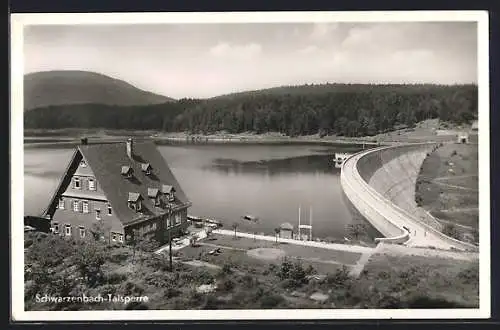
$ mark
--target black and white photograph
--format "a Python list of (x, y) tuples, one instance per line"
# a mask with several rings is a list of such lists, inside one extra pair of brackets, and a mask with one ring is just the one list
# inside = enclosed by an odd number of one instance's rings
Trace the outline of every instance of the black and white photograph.
[(14, 320), (108, 320), (411, 319), (486, 318), (490, 316), (490, 256), (488, 15), (481, 11), (429, 12), (307, 12), (11, 14), (11, 167), (12, 312)]

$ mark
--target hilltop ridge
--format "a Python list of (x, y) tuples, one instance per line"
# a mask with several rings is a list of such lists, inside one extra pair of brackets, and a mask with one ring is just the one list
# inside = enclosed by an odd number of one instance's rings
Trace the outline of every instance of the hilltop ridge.
[(147, 91), (142, 90), (125, 81), (94, 72), (70, 70), (66, 71), (47, 71), (31, 73), (24, 76), (24, 111), (50, 106), (86, 104), (90, 103), (121, 106), (128, 106), (151, 105), (164, 103), (174, 101), (174, 99)]

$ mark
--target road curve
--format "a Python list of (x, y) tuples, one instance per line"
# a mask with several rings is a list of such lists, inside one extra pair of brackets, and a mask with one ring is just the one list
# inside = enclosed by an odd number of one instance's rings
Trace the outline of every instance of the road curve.
[[(452, 249), (467, 251), (478, 251), (478, 246), (456, 240), (443, 234), (438, 230), (420, 220), (417, 216), (398, 206), (373, 187), (363, 178), (358, 169), (358, 162), (364, 157), (373, 157), (380, 156), (374, 153), (390, 152), (389, 148), (399, 148), (395, 153), (402, 157), (407, 152), (414, 152), (420, 148), (425, 154), (434, 144), (424, 143), (399, 146), (382, 147), (366, 150), (353, 155), (346, 159), (341, 168), (341, 186), (346, 196), (352, 204), (361, 214), (368, 221), (385, 237), (376, 239), (379, 241), (389, 243), (401, 244), (413, 247), (430, 247), (447, 250)], [(389, 170), (386, 180), (393, 182), (399, 178), (391, 178)], [(381, 162), (380, 166), (386, 166)]]

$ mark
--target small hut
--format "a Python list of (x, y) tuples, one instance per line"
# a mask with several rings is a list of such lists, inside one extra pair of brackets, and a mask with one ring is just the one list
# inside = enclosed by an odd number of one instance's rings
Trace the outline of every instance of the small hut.
[(282, 224), (281, 224), (279, 229), (280, 229), (279, 237), (281, 238), (285, 238), (292, 239), (293, 237), (293, 232), (294, 228), (293, 225), (287, 222)]
[(469, 142), (469, 134), (465, 132), (460, 132), (462, 133), (457, 134), (457, 143), (464, 144), (470, 143)]
[(474, 121), (473, 122), (471, 126), (471, 131), (476, 132), (478, 131), (478, 121), (476, 120)]

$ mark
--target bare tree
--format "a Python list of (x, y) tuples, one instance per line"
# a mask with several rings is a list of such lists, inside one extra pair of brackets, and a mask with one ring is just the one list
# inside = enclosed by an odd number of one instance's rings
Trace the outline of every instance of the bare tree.
[(234, 239), (236, 239), (237, 231), (237, 229), (239, 225), (237, 222), (234, 222), (232, 225), (232, 227), (234, 231)]
[(280, 228), (275, 228), (274, 231), (275, 233), (276, 243), (278, 243), (278, 237), (280, 233)]
[(357, 240), (362, 236), (366, 235), (367, 232), (366, 227), (364, 224), (360, 223), (356, 224), (349, 224), (347, 227), (348, 235), (352, 238), (356, 240)]

